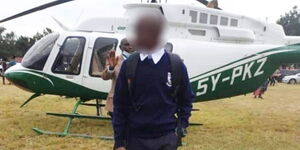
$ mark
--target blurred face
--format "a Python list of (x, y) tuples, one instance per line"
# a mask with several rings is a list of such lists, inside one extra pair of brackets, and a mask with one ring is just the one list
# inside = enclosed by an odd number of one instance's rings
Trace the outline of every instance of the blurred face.
[(140, 19), (137, 24), (135, 29), (136, 35), (135, 41), (134, 43), (136, 48), (145, 50), (150, 51), (157, 47), (159, 45), (161, 38), (163, 27), (162, 21), (158, 19), (154, 19), (150, 17), (145, 17), (141, 19)]
[(129, 53), (133, 53), (134, 51), (132, 47), (128, 41), (127, 39), (123, 39), (121, 43), (120, 49), (123, 51), (125, 51)]

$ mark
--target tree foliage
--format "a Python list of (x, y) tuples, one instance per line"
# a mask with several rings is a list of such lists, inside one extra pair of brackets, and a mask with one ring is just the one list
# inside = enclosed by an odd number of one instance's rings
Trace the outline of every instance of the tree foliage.
[(283, 14), (277, 22), (278, 24), (282, 25), (285, 31), (286, 35), (293, 36), (300, 36), (300, 13), (297, 6), (294, 6), (292, 10), (284, 15)]
[(39, 40), (46, 35), (53, 32), (52, 30), (48, 28), (44, 29), (42, 33), (37, 32), (33, 37), (21, 36), (18, 37), (14, 32), (6, 32), (5, 33), (6, 29), (2, 27), (0, 27), (0, 58), (8, 58), (14, 56), (23, 56), (34, 43)]

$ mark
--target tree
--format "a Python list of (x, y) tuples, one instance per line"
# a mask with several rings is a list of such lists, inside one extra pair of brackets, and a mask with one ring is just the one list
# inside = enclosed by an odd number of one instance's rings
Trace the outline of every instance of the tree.
[(0, 27), (0, 58), (6, 58), (14, 56), (24, 56), (25, 54), (34, 43), (39, 40), (43, 37), (53, 32), (51, 29), (47, 28), (42, 31), (42, 33), (37, 32), (33, 37), (19, 36), (19, 37), (13, 32), (5, 33), (6, 29), (2, 27)]
[(36, 42), (31, 38), (23, 36), (20, 36), (16, 42), (15, 44), (15, 48), (17, 49), (16, 55), (18, 56), (22, 56), (26, 54), (24, 53), (28, 52), (26, 51)]
[[(277, 22), (278, 24), (282, 25), (286, 34), (286, 35), (291, 36), (300, 36), (300, 14), (299, 10), (297, 6), (294, 6), (293, 9), (284, 15), (283, 14)], [(294, 67), (299, 68), (300, 64), (295, 64)], [(289, 66), (291, 65), (286, 65)]]
[[(1, 34), (0, 51), (0, 56), (4, 57), (13, 56), (16, 52), (15, 46), (14, 46), (16, 42), (16, 36), (14, 32), (9, 32), (11, 33)], [(13, 55), (10, 55), (11, 54)]]
[(285, 31), (286, 35), (293, 36), (300, 36), (300, 13), (297, 6), (295, 6), (290, 12), (285, 14), (284, 16), (283, 14), (277, 22), (278, 24), (282, 25)]
[(0, 40), (2, 40), (2, 34), (6, 29), (4, 27), (0, 27)]
[(43, 37), (51, 33), (53, 33), (53, 31), (49, 28), (45, 28), (47, 29), (44, 29), (42, 33), (37, 32), (32, 38), (34, 41), (38, 41), (39, 40)]

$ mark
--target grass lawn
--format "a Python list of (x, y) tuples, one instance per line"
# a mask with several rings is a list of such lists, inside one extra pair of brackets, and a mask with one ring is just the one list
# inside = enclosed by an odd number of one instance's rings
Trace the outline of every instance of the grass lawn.
[[(187, 144), (180, 150), (300, 150), (300, 85), (291, 85), (281, 84), (270, 88), (264, 96), (263, 100), (253, 98), (251, 94), (215, 101), (195, 104), (194, 107), (201, 110), (198, 112), (194, 112), (190, 121), (205, 124), (202, 126), (193, 126), (188, 129), (189, 134), (184, 140)], [(19, 106), (32, 94), (19, 89), (12, 85), (0, 86), (0, 150), (20, 149), (37, 150), (43, 149), (55, 150), (66, 149), (79, 150), (83, 149), (108, 150), (112, 149), (113, 142), (96, 139), (72, 138), (70, 137), (62, 138), (54, 136), (45, 136), (37, 135), (30, 129), (33, 127), (38, 127), (42, 129), (53, 131), (62, 131), (66, 122), (67, 118), (58, 118), (45, 115), (45, 112), (53, 112), (70, 113), (75, 102), (73, 99), (65, 99), (61, 97), (47, 95), (36, 99), (20, 110)], [(74, 119), (70, 132), (83, 133), (94, 135), (112, 135), (112, 128), (109, 121), (81, 120)], [(79, 110), (80, 113), (94, 115), (96, 112), (95, 108), (81, 106)]]

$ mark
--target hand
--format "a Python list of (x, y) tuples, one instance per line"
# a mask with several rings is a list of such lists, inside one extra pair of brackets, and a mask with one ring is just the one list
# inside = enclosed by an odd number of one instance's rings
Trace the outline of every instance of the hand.
[(126, 150), (125, 147), (118, 147), (120, 148), (116, 148), (116, 150)]
[(113, 50), (109, 52), (107, 59), (108, 64), (110, 68), (114, 68), (117, 64), (118, 60), (118, 58), (116, 58), (115, 53), (115, 51)]

